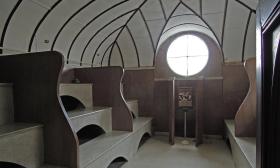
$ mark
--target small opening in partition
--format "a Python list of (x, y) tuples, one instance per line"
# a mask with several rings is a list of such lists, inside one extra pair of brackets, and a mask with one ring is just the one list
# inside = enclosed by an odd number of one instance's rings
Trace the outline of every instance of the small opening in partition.
[(105, 134), (105, 132), (100, 126), (94, 125), (90, 125), (86, 126), (81, 129), (77, 132), (78, 140), (79, 138), (79, 143), (80, 145), (85, 143), (103, 134)]
[(66, 96), (66, 95), (64, 96), (60, 96), (64, 107), (66, 111), (71, 111), (77, 109), (84, 109), (85, 107), (77, 98), (70, 96)]
[(138, 146), (138, 149), (143, 146), (144, 143), (151, 137), (149, 133), (145, 133), (142, 137)]
[(26, 168), (23, 166), (19, 165), (15, 163), (8, 162), (4, 162), (0, 161), (0, 167), (3, 168)]
[(123, 157), (119, 157), (115, 159), (110, 163), (111, 164), (107, 167), (110, 168), (121, 168), (127, 161), (128, 160)]

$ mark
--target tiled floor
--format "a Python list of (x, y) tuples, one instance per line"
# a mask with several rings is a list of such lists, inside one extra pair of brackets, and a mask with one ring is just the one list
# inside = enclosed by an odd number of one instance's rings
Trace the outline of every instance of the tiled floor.
[(229, 150), (224, 141), (214, 139), (206, 140), (206, 142), (197, 148), (194, 144), (188, 145), (182, 145), (181, 143), (182, 139), (177, 138), (175, 146), (170, 146), (167, 142), (167, 137), (156, 136), (148, 140), (139, 150), (137, 154), (121, 168), (234, 168), (234, 164)]

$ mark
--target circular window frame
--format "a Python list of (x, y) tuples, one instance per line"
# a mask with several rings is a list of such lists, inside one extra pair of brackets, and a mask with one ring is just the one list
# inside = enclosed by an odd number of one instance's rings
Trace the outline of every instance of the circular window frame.
[[(189, 32), (187, 33), (181, 34), (172, 40), (169, 44), (166, 51), (166, 61), (169, 68), (174, 74), (181, 76), (186, 78), (195, 76), (201, 73), (207, 66), (209, 62), (210, 58), (210, 51), (207, 42), (196, 33)], [(173, 69), (175, 68), (171, 66), (169, 62), (170, 57), (168, 57), (168, 53), (170, 48), (174, 43), (177, 40), (185, 36), (193, 36), (199, 40), (204, 45), (206, 50), (207, 50), (207, 54), (205, 56), (207, 57), (205, 63), (206, 64), (203, 64), (202, 68), (200, 68), (197, 72), (190, 74), (191, 75), (175, 72), (177, 71)], [(187, 59), (192, 56), (187, 55), (185, 56), (179, 56), (182, 57), (186, 57)], [(188, 69), (186, 72), (188, 73)], [(202, 56), (204, 56), (203, 54)], [(188, 64), (187, 62), (186, 64)]]

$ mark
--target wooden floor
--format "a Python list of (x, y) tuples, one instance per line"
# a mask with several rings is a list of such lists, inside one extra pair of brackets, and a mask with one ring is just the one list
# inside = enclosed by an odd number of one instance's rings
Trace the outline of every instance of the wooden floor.
[(234, 163), (232, 159), (230, 151), (226, 144), (223, 140), (211, 139), (206, 140), (205, 143), (198, 147), (198, 148), (193, 145), (195, 144), (185, 145), (181, 145), (182, 138), (177, 138), (175, 146), (170, 146), (167, 142), (167, 137), (161, 136), (156, 136), (148, 140), (139, 150), (134, 157), (122, 166), (122, 168), (169, 168), (173, 167), (180, 168), (234, 168)]

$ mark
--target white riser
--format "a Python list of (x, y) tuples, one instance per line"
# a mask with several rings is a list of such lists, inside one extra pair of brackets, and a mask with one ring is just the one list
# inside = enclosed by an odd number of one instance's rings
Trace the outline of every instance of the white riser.
[(13, 85), (11, 84), (5, 83), (0, 83), (0, 126), (5, 124), (13, 122), (14, 118), (13, 101)]
[(115, 146), (109, 151), (105, 153), (97, 159), (90, 164), (84, 167), (81, 166), (81, 168), (107, 168), (112, 161), (117, 158), (121, 156), (121, 157), (125, 157), (127, 160), (131, 159), (136, 152), (137, 152), (139, 143), (142, 137), (145, 133), (149, 133), (151, 136), (151, 121), (145, 125), (141, 127), (130, 133), (128, 137)]
[(41, 166), (44, 160), (43, 139), (43, 130), (42, 126), (34, 126), (36, 127), (29, 128), (26, 130), (10, 133), (3, 135), (0, 136), (0, 160), (3, 161), (11, 162), (24, 166), (28, 168), (37, 168)]
[(98, 107), (93, 107), (95, 108), (90, 108), (83, 110), (85, 111), (80, 110), (68, 112), (68, 115), (71, 120), (71, 123), (75, 131), (77, 132), (82, 128), (88, 125), (95, 124), (93, 125), (97, 125), (104, 129), (105, 132), (111, 132), (112, 130), (112, 119), (111, 115), (112, 111), (112, 108), (107, 108), (109, 107), (104, 108)]
[(136, 118), (139, 116), (139, 113), (138, 100), (127, 100), (127, 102), (126, 102), (128, 107), (130, 111), (132, 111)]
[(93, 87), (92, 84), (60, 84), (60, 90), (59, 92), (60, 96), (71, 96), (76, 98), (81, 101), (82, 104), (86, 107), (91, 107), (93, 106), (93, 102), (92, 87)]

